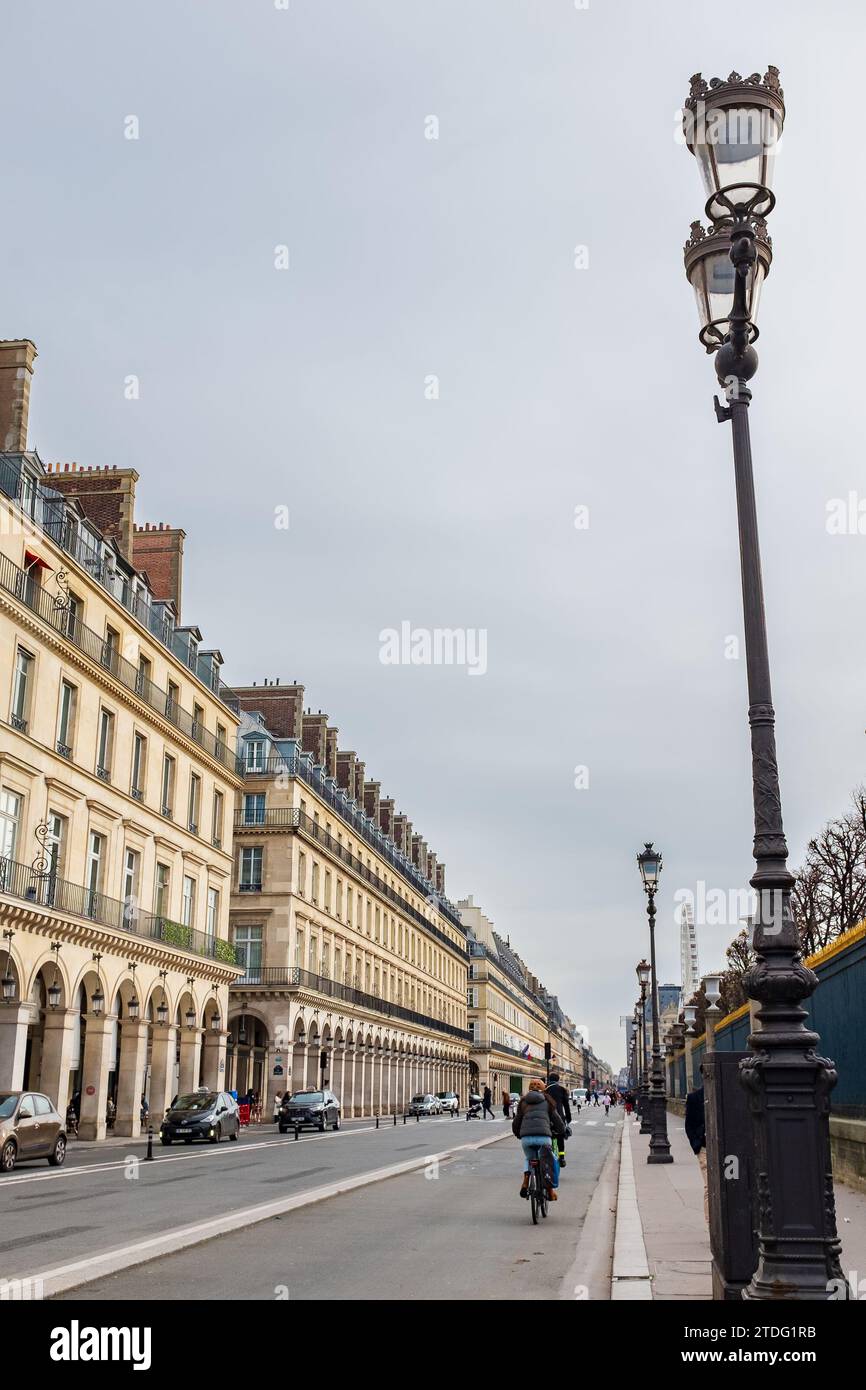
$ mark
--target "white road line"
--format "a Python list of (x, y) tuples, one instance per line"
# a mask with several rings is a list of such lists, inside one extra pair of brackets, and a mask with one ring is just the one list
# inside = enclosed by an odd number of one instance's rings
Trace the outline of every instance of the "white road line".
[(445, 1162), (463, 1151), (475, 1151), (510, 1136), (498, 1134), (420, 1158), (415, 1158), (252, 1207), (237, 1210), (88, 1257), (35, 1274), (15, 1276), (40, 1280), (46, 1298), (105, 1276), (271, 1218), (387, 1179), (422, 1169), (435, 1162)]
[[(169, 1156), (161, 1154), (154, 1157), (153, 1163), (174, 1163), (194, 1160), (236, 1156), (271, 1147), (321, 1141), (339, 1137), (378, 1132), (374, 1124), (348, 1129), (303, 1135), (297, 1140), (288, 1136), (265, 1140), (208, 1145), (190, 1146), (191, 1152)], [(0, 1178), (0, 1199), (5, 1190), (18, 1185), (56, 1181), (77, 1176), (126, 1170), (131, 1158), (141, 1162), (146, 1161), (142, 1153), (128, 1153), (121, 1159), (109, 1162), (85, 1164), (43, 1172), (25, 1172), (14, 1176), (4, 1175)], [(394, 1130), (394, 1125), (382, 1125), (379, 1132)]]

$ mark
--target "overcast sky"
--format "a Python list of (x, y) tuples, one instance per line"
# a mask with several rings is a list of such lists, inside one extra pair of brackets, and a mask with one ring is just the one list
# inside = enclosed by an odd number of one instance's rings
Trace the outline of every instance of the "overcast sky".
[[(745, 660), (726, 658), (726, 640), (743, 632), (729, 429), (714, 421), (712, 361), (699, 348), (694, 300), (682, 272), (682, 243), (705, 203), (694, 159), (673, 135), (689, 79), (779, 67), (788, 110), (771, 223), (775, 260), (761, 303), (761, 362), (751, 411), (785, 820), (794, 866), (806, 842), (864, 777), (866, 536), (827, 534), (827, 502), (866, 492), (862, 405), (862, 292), (849, 268), (861, 264), (866, 188), (860, 175), (863, 5), (617, 0), (409, 0), (225, 0), (32, 2), (4, 8), (3, 337), (30, 336), (38, 346), (30, 438), (44, 459), (137, 468), (139, 518), (186, 528), (184, 617), (225, 653), (227, 680), (298, 679), (445, 863), (450, 897), (471, 893), (614, 1066), (625, 1058), (619, 1016), (632, 1008), (647, 926), (635, 855), (649, 837), (664, 851), (658, 942), (660, 979), (679, 981), (678, 890), (739, 892), (753, 872)], [(379, 632), (402, 624), (486, 631), (488, 670), (381, 663)], [(701, 968), (717, 967), (737, 926), (698, 923)], [(140, 400), (124, 399), (128, 376), (140, 378)], [(575, 529), (575, 507), (588, 507), (589, 528)], [(289, 507), (289, 529), (273, 525), (279, 506)], [(589, 787), (575, 789), (575, 767), (587, 767)]]

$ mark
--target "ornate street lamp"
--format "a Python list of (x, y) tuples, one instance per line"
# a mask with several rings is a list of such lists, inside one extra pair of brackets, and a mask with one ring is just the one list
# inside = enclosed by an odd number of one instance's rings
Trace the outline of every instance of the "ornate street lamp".
[[(662, 866), (662, 855), (647, 841), (644, 850), (636, 856), (647, 900), (650, 937), (650, 980), (652, 1027), (653, 1037), (649, 1092), (649, 1118), (651, 1135), (647, 1163), (673, 1163), (667, 1132), (666, 1096), (664, 1070), (660, 1047), (654, 925), (656, 913), (655, 898)], [(645, 972), (645, 961), (639, 968), (639, 979)]]
[(135, 979), (136, 963), (132, 962), (128, 964), (133, 977), (133, 993), (127, 1005), (127, 1012), (131, 1021), (137, 1021), (140, 1013), (140, 1004), (135, 991)]
[[(829, 1094), (837, 1079), (834, 1064), (817, 1053), (820, 1036), (806, 1027), (802, 1001), (816, 989), (817, 976), (803, 964), (790, 899), (793, 884), (782, 818), (748, 414), (751, 392), (748, 383), (757, 371), (755, 297), (769, 265), (769, 244), (762, 223), (776, 204), (771, 188), (774, 157), (786, 114), (778, 70), (770, 66), (764, 76), (731, 74), (726, 82), (693, 77), (683, 113), (686, 142), (698, 161), (708, 199), (705, 211), (712, 224), (709, 238), (692, 237), (686, 248), (686, 274), (698, 291), (702, 344), (715, 354), (715, 373), (726, 394), (727, 406), (714, 402), (718, 421), (731, 421), (740, 549), (752, 757), (755, 873), (751, 879), (758, 901), (753, 944), (757, 960), (742, 979), (748, 996), (759, 1001), (755, 1030), (748, 1039), (752, 1054), (741, 1062), (741, 1077), (749, 1093), (754, 1130), (759, 1262), (743, 1297), (767, 1299), (828, 1300), (832, 1290), (844, 1288), (836, 1226), (829, 1137)], [(733, 273), (727, 272), (729, 293), (723, 296), (713, 257), (726, 236)], [(719, 290), (710, 305), (709, 284)]]
[(4, 1002), (9, 1003), (14, 1001), (16, 990), (16, 980), (11, 969), (12, 960), (11, 953), (11, 944), (15, 934), (14, 930), (7, 928), (2, 931), (2, 937), (6, 943), (7, 961), (6, 970), (2, 978), (2, 992)]
[(101, 1017), (105, 1002), (105, 997), (103, 993), (99, 973), (99, 968), (102, 957), (101, 953), (93, 953), (92, 958), (96, 964), (97, 976), (97, 984), (96, 989), (91, 998), (91, 1009), (95, 1018)]
[(62, 948), (60, 942), (52, 942), (50, 949), (54, 955), (54, 975), (52, 983), (47, 990), (47, 998), (49, 1006), (53, 1011), (59, 1006), (62, 995), (59, 979), (59, 971), (58, 966), (59, 958), (59, 954)]

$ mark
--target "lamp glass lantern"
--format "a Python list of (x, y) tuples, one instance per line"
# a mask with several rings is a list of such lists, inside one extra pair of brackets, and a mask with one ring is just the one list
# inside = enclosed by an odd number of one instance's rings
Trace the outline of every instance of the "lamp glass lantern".
[[(649, 985), (651, 976), (651, 967), (646, 960), (642, 960), (637, 967), (637, 974), (639, 982), (642, 987), (646, 987)], [(640, 1015), (640, 1009), (636, 1005), (636, 1013)]]
[(131, 1021), (137, 1021), (140, 1013), (140, 1004), (137, 996), (133, 994), (128, 1003), (127, 1008), (128, 1015)]
[[(684, 247), (684, 261), (686, 276), (694, 292), (700, 326), (699, 338), (708, 352), (714, 352), (724, 341), (730, 330), (730, 320), (734, 305), (736, 271), (730, 256), (732, 223), (715, 224), (707, 232), (699, 221), (692, 224), (690, 236)], [(746, 307), (753, 339), (758, 336), (757, 321), (761, 291), (772, 261), (771, 243), (762, 220), (756, 219), (754, 224), (756, 257), (746, 279)]]
[(61, 997), (61, 989), (56, 977), (52, 984), (48, 987), (47, 994), (48, 1004), (51, 1009), (56, 1009), (59, 1005)]
[(165, 1024), (168, 1017), (168, 1007), (164, 999), (163, 999), (157, 1007), (156, 1011), (157, 1017), (158, 1024)]
[(2, 979), (2, 989), (4, 1001), (10, 1002), (15, 998), (16, 984), (15, 978), (8, 969)]
[[(714, 79), (708, 85), (698, 73), (692, 80), (690, 92), (683, 109), (683, 128), (687, 145), (696, 158), (707, 199), (708, 215), (716, 218), (736, 206), (749, 207), (756, 193), (771, 194), (776, 154), (784, 125), (785, 109), (777, 68), (769, 67), (763, 78), (757, 72), (744, 79), (734, 71), (725, 82)], [(767, 199), (763, 198), (758, 206), (768, 211)]]
[(636, 856), (644, 888), (648, 892), (654, 891), (657, 886), (662, 866), (662, 856), (660, 852), (654, 849), (652, 842), (646, 842), (644, 850)]
[(211, 1016), (210, 1025), (213, 1032), (219, 1032), (221, 1027), (221, 1014), (217, 1011)]
[(186, 1027), (191, 1030), (195, 1027), (196, 1019), (196, 1012), (190, 1004), (185, 1014)]
[(101, 984), (97, 984), (97, 987), (91, 999), (91, 1008), (95, 1018), (101, 1015), (105, 1002), (105, 998), (101, 988)]

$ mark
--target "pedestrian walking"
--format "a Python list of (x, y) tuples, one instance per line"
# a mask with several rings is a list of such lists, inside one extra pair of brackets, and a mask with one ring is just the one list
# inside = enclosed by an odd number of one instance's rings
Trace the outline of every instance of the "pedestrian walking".
[(701, 1086), (688, 1093), (686, 1098), (685, 1117), (685, 1133), (698, 1160), (702, 1175), (704, 1190), (704, 1202), (703, 1206), (705, 1221), (709, 1222), (705, 1113), (704, 1087), (702, 1082)]
[(506, 1091), (502, 1091), (503, 1117), (507, 1120), (510, 1116), (510, 1094)]
[(274, 1096), (272, 1117), (274, 1124), (278, 1122), (282, 1099), (282, 1093), (278, 1092)]
[(489, 1086), (485, 1086), (483, 1093), (483, 1105), (482, 1118), (486, 1120), (488, 1112), (491, 1119), (495, 1119), (495, 1115), (492, 1106), (492, 1093)]
[(606, 1091), (602, 1098), (602, 1102), (606, 1116), (609, 1112), (610, 1106), (610, 1096)]

